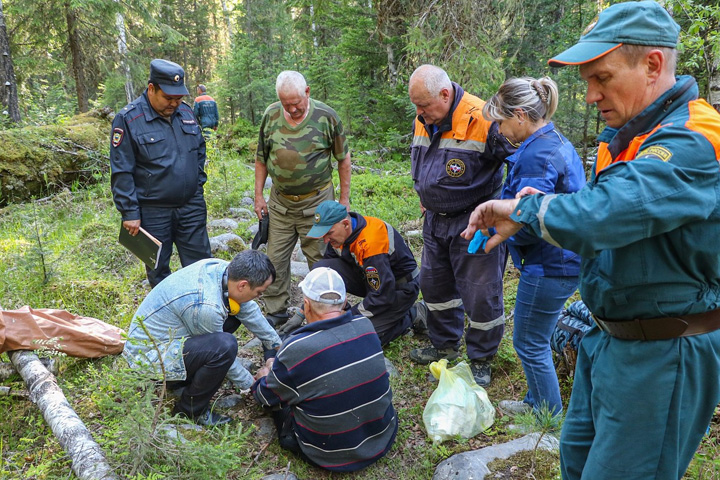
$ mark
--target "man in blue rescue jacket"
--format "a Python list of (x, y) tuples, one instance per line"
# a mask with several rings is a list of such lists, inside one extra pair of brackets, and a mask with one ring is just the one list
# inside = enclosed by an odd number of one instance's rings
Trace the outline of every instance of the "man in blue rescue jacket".
[(417, 316), (417, 309), (414, 305), (419, 291), (418, 277), (419, 269), (412, 253), (399, 232), (387, 223), (377, 218), (360, 215), (354, 212), (348, 213), (345, 206), (333, 200), (325, 200), (316, 209), (314, 225), (306, 235), (311, 238), (321, 238), (328, 244), (323, 258), (314, 264), (313, 268), (328, 267), (338, 272), (343, 279), (348, 292), (363, 299), (351, 308), (352, 313), (370, 319), (383, 346), (409, 330)]
[(720, 229), (720, 115), (706, 102), (698, 98), (698, 88), (692, 76), (674, 76), (679, 26), (661, 6), (653, 1), (617, 3), (607, 8), (585, 31), (577, 44), (548, 61), (551, 66), (579, 65), (579, 73), (587, 83), (586, 102), (595, 104), (608, 125), (599, 137), (599, 150), (590, 182), (581, 190), (573, 194), (537, 195), (485, 203), (474, 211), (464, 236), (471, 239), (476, 229), (495, 227), (498, 233), (487, 241), (488, 250), (523, 228), (552, 244), (581, 254), (580, 292), (597, 323), (580, 342), (572, 395), (562, 431), (560, 448), (562, 479), (645, 480), (682, 478), (708, 426), (720, 398), (720, 250), (717, 245)]

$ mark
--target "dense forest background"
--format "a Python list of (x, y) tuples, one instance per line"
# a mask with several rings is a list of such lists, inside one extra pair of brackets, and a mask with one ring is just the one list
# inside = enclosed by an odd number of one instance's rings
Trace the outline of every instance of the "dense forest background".
[[(0, 115), (0, 127), (49, 124), (98, 106), (117, 110), (144, 91), (152, 58), (167, 58), (183, 65), (191, 95), (196, 84), (204, 83), (220, 105), (224, 133), (257, 124), (266, 105), (275, 100), (274, 79), (282, 69), (297, 69), (306, 75), (314, 97), (333, 105), (356, 142), (354, 148), (401, 150), (407, 145), (413, 108), (406, 96), (406, 83), (411, 72), (420, 64), (431, 63), (444, 67), (452, 78), (472, 93), (487, 99), (508, 76), (552, 76), (560, 84), (562, 99), (556, 123), (584, 154), (603, 125), (594, 108), (583, 104), (584, 89), (573, 68), (554, 70), (545, 65), (548, 58), (572, 44), (599, 10), (612, 3), (599, 0), (430, 0), (423, 2), (407, 0), (57, 0), (0, 0), (0, 84), (3, 109)], [(703, 97), (720, 106), (718, 79), (720, 8), (719, 1), (669, 0), (663, 2), (683, 28), (679, 71), (697, 77)]]

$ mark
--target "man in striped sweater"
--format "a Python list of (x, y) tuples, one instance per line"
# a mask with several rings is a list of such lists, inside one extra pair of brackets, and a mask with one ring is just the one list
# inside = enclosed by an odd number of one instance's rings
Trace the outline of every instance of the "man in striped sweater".
[(281, 446), (295, 453), (310, 464), (334, 471), (356, 471), (374, 463), (388, 452), (394, 442), (398, 424), (381, 346), (372, 324), (367, 318), (343, 310), (346, 298), (345, 286), (339, 274), (330, 268), (323, 267), (312, 270), (300, 284), (304, 297), (304, 311), (308, 323), (296, 331), (283, 342), (274, 360), (270, 360), (258, 371), (252, 391), (257, 401), (266, 406), (275, 408), (273, 415)]

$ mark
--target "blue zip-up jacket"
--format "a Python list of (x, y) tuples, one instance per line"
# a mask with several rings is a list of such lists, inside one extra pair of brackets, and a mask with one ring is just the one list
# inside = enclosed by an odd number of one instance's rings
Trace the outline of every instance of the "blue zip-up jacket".
[(521, 199), (511, 218), (549, 242), (576, 252), (582, 256), (580, 290), (583, 299), (592, 312), (602, 318), (613, 320), (662, 317), (706, 312), (720, 307), (720, 164), (720, 116), (706, 101), (698, 99), (697, 85), (692, 77), (681, 76), (675, 85), (619, 130), (607, 129), (602, 134), (594, 178), (579, 193), (560, 195), (534, 195)]
[(198, 194), (203, 195), (202, 185), (208, 180), (204, 170), (206, 155), (206, 144), (192, 110), (187, 104), (181, 103), (168, 122), (151, 107), (146, 90), (143, 94), (118, 112), (113, 120), (110, 151), (111, 171), (111, 187), (115, 204), (122, 216), (123, 221), (140, 219), (140, 205), (159, 207), (180, 207)]
[[(557, 131), (552, 121), (535, 132), (523, 142), (515, 153), (507, 158), (508, 172), (501, 195), (502, 199), (512, 199), (524, 187), (533, 187), (546, 193), (571, 193), (580, 190), (586, 183), (584, 169), (581, 161), (570, 141)], [(534, 276), (578, 276), (580, 268), (580, 257), (576, 253), (554, 246), (532, 234), (522, 230), (506, 241), (516, 269)]]

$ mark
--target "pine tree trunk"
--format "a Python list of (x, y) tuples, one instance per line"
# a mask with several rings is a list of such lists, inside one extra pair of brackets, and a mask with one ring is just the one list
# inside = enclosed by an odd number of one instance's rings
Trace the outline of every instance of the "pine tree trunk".
[(9, 42), (2, 6), (2, 0), (0, 0), (0, 90), (0, 100), (4, 110), (3, 114), (8, 115), (11, 120), (16, 123), (20, 121), (20, 114), (18, 100), (17, 88)]
[(24, 380), (30, 393), (30, 399), (38, 406), (57, 439), (72, 461), (72, 470), (80, 480), (116, 480), (117, 478), (108, 464), (99, 446), (93, 439), (91, 434), (69, 404), (55, 378), (42, 364), (36, 355), (29, 351), (12, 351), (8, 353), (13, 364)]
[(68, 0), (65, 0), (65, 10), (67, 23), (68, 39), (70, 49), (72, 57), (72, 68), (75, 81), (79, 112), (84, 113), (88, 112), (89, 108), (89, 98), (83, 67), (83, 62), (80, 36), (77, 29), (77, 18), (75, 13)]

